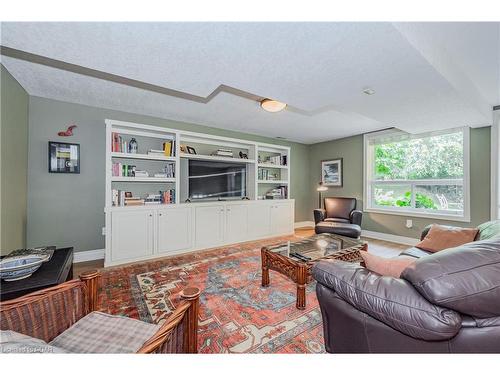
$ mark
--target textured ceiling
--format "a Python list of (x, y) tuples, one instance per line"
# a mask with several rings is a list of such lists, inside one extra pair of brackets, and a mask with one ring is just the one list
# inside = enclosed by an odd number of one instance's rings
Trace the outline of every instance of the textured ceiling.
[[(48, 23), (2, 23), (1, 45), (203, 97), (207, 97), (222, 84), (262, 97), (269, 97), (288, 103), (291, 109), (273, 114), (262, 111), (256, 101), (224, 92), (217, 94), (206, 104), (170, 96), (4, 56), (1, 61), (31, 95), (139, 113), (269, 136), (278, 136), (304, 143), (313, 143), (394, 126), (412, 132), (461, 126), (483, 126), (491, 123), (491, 107), (500, 103), (500, 27), (498, 23), (438, 23), (434, 24), (348, 23)], [(361, 92), (366, 86), (376, 90), (375, 95), (367, 96)]]

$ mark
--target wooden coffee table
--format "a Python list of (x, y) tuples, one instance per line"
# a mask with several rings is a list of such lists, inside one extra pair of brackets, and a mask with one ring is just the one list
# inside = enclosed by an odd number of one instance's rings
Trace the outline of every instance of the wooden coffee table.
[(306, 305), (305, 290), (308, 283), (312, 281), (311, 268), (317, 261), (328, 259), (333, 259), (350, 262), (363, 262), (359, 251), (367, 249), (367, 244), (363, 241), (333, 234), (318, 234), (300, 241), (289, 242), (267, 247), (261, 248), (262, 276), (262, 286), (266, 287), (270, 285), (269, 270), (273, 270), (282, 274), (288, 277), (297, 284), (297, 292), (296, 307), (299, 309), (305, 309)]

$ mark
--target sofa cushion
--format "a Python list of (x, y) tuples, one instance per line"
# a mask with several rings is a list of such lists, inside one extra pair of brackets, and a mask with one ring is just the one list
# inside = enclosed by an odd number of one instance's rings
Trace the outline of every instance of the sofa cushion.
[(416, 259), (411, 257), (407, 257), (385, 258), (372, 254), (367, 251), (360, 251), (361, 256), (365, 262), (366, 268), (380, 275), (385, 276), (389, 276), (399, 278), (403, 270), (409, 265), (416, 261)]
[(93, 312), (81, 319), (49, 343), (72, 353), (136, 353), (142, 346), (159, 328), (159, 326), (126, 317), (110, 315), (99, 312)]
[(436, 252), (441, 250), (458, 246), (474, 241), (475, 238), (478, 232), (478, 228), (467, 228), (443, 226), (437, 224), (433, 224), (425, 238), (414, 246), (421, 249), (432, 252)]
[(478, 226), (479, 232), (478, 240), (483, 240), (490, 239), (497, 236), (500, 236), (500, 220), (493, 220), (495, 221), (490, 221), (482, 224)]
[(444, 250), (426, 257), (421, 258), (404, 270), (401, 277), (410, 282), (426, 299), (435, 304), (455, 310), (465, 314), (480, 318), (500, 316), (500, 236), (489, 240), (477, 241), (466, 244), (459, 247)]
[(60, 348), (51, 345), (40, 339), (29, 336), (10, 330), (2, 330), (0, 333), (0, 353), (13, 353), (20, 354), (43, 353), (66, 353), (66, 351)]
[(314, 279), (319, 283), (333, 290), (345, 301), (351, 305), (376, 319), (401, 332), (414, 338), (432, 341), (446, 340), (456, 335), (461, 326), (461, 317), (457, 312), (432, 304), (419, 294), (408, 281), (402, 279), (378, 275), (357, 264), (338, 261), (320, 261), (313, 266), (312, 271)]

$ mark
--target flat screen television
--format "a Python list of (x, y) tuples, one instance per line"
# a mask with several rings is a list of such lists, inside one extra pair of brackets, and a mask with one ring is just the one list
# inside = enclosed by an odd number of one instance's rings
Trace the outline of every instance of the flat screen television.
[(220, 162), (196, 160), (189, 160), (188, 170), (188, 197), (192, 200), (203, 200), (234, 199), (246, 197), (246, 165), (237, 163)]

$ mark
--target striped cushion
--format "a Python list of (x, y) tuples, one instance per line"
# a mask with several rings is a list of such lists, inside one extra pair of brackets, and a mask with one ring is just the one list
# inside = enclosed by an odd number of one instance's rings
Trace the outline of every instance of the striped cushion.
[(81, 319), (68, 329), (55, 338), (50, 344), (72, 353), (135, 353), (140, 349), (144, 342), (154, 335), (159, 328), (159, 326), (126, 317), (109, 315), (101, 312), (93, 312)]

